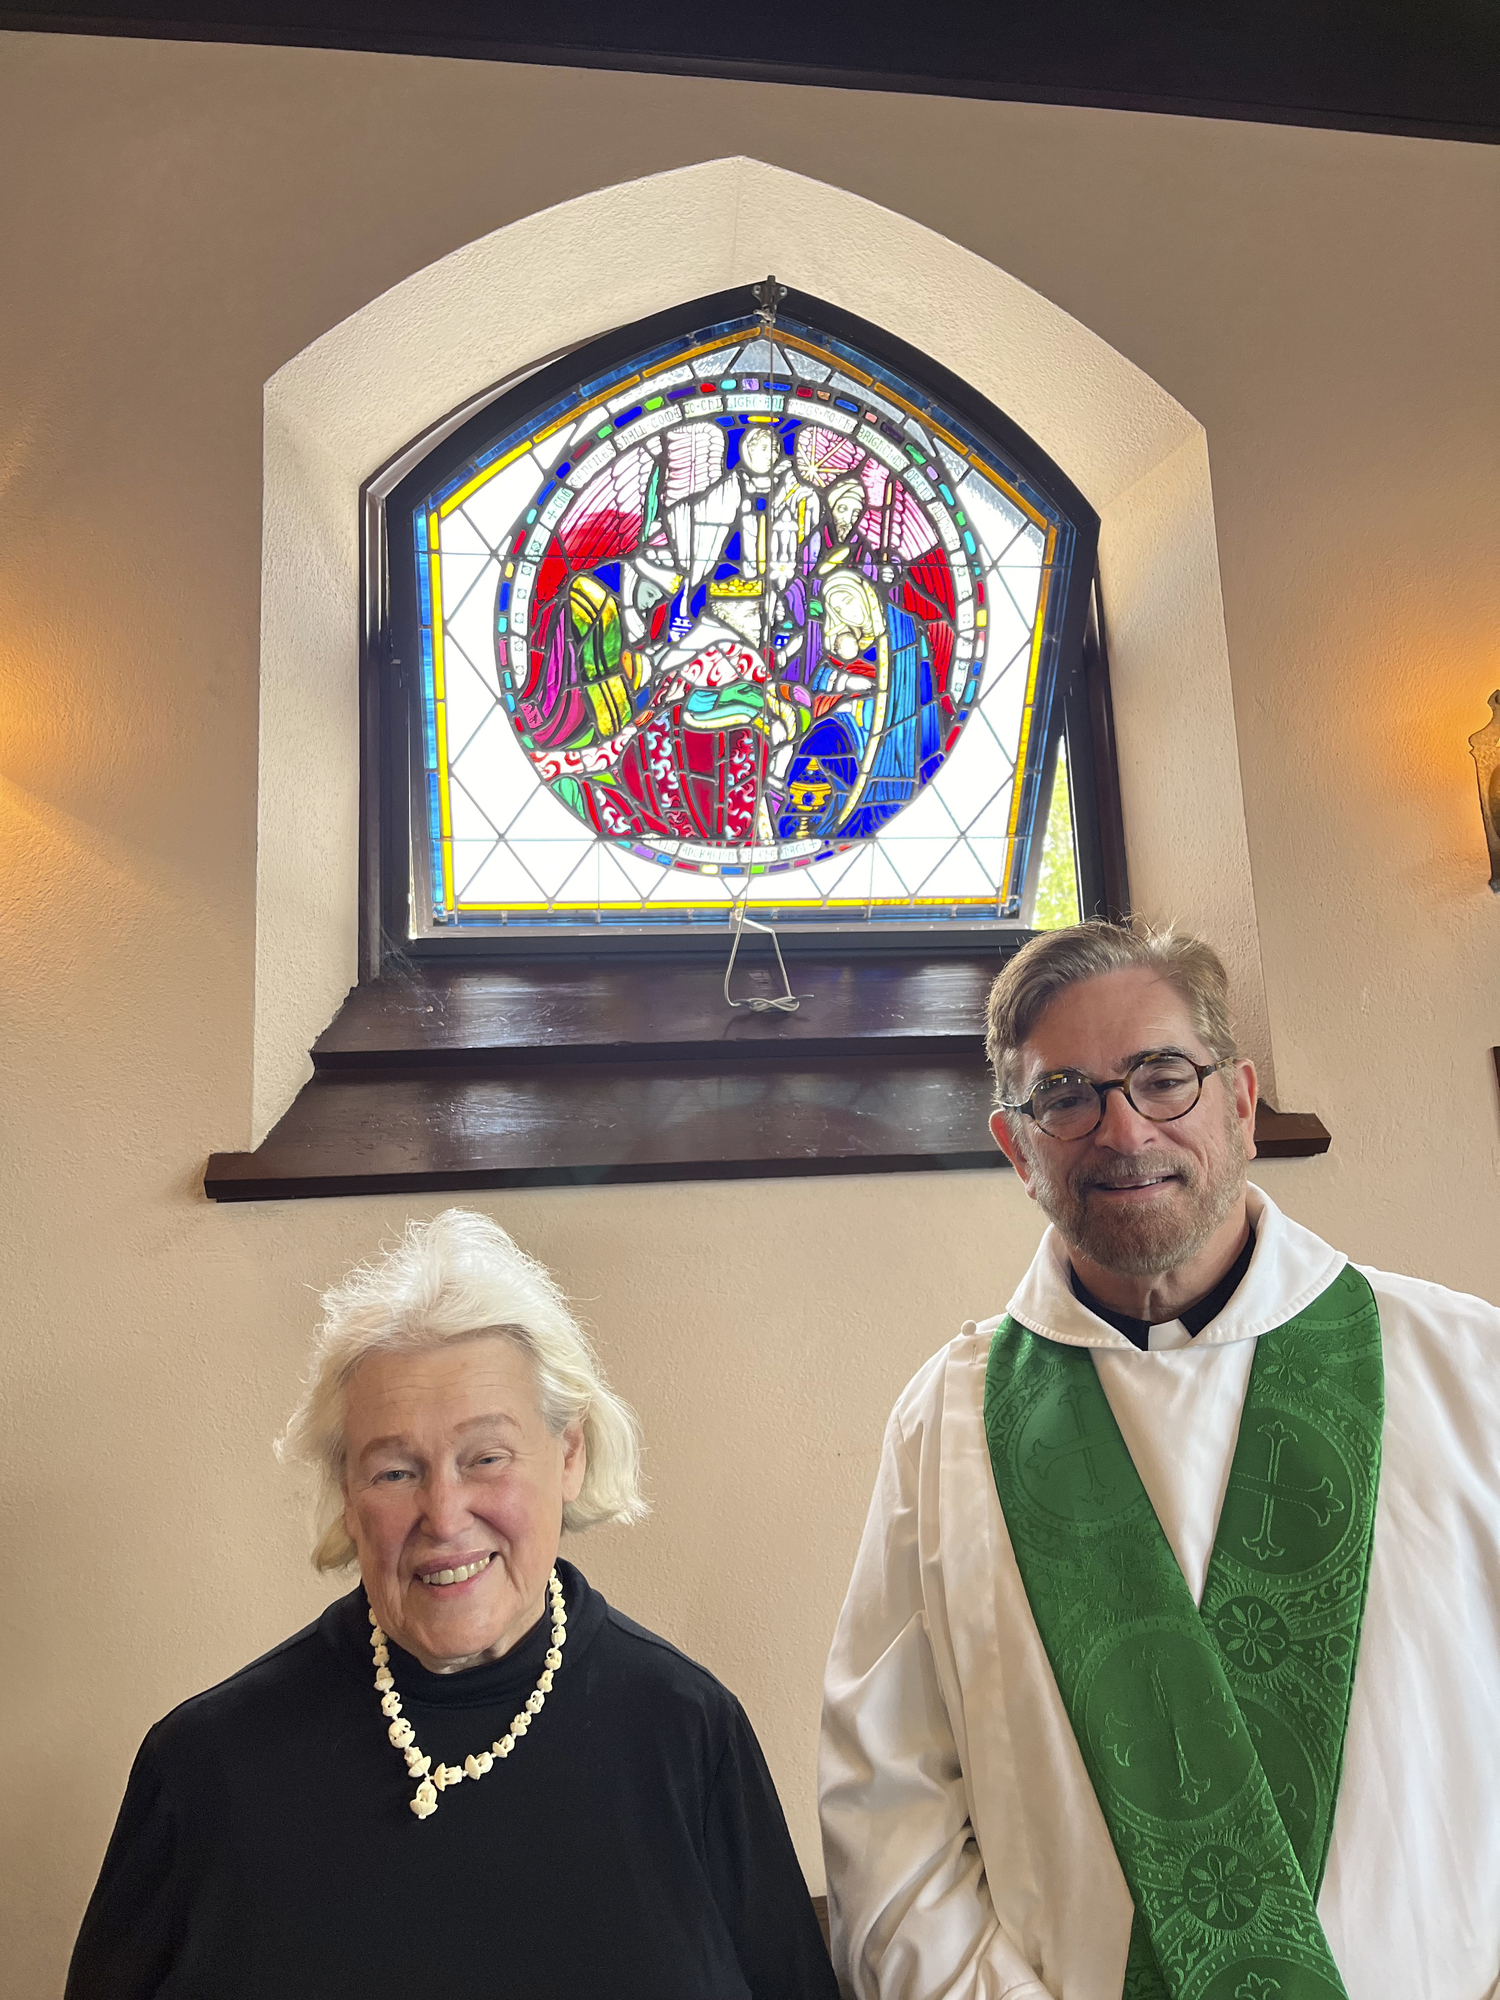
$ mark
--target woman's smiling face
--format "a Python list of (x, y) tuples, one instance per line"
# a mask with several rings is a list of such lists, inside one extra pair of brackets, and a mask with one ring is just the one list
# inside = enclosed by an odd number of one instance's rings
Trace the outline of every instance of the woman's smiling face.
[(586, 1466), (581, 1427), (574, 1423), (555, 1436), (542, 1419), (532, 1363), (518, 1343), (502, 1334), (484, 1334), (413, 1354), (373, 1353), (359, 1364), (346, 1390), (344, 1516), (372, 1608), (384, 1632), (433, 1671), (455, 1671), (507, 1652), (539, 1619), (560, 1540), (563, 1507), (580, 1492)]

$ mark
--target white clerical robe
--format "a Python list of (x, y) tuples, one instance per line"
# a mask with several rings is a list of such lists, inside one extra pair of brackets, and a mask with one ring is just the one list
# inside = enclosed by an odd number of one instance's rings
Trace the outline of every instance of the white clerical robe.
[[(828, 1663), (819, 1772), (834, 1957), (847, 1992), (872, 2000), (1120, 2000), (1132, 1901), (1034, 1622), (995, 1491), (981, 1413), (992, 1320), (969, 1325), (913, 1379), (892, 1413), (866, 1529)], [(1500, 1309), (1433, 1284), (1366, 1269), (1379, 1308), (1385, 1361), (1386, 1413), (1371, 1575), (1320, 1918), (1351, 2000), (1500, 2000)], [(1258, 1335), (1285, 1323), (1324, 1290), (1348, 1260), (1250, 1189), (1256, 1243), (1247, 1274), (1220, 1315), (1191, 1340), (1180, 1322), (1154, 1328), (1145, 1354), (1086, 1309), (1070, 1291), (1065, 1247), (1050, 1229), (1008, 1309), (1046, 1339), (1090, 1348), (1113, 1413), (1195, 1600), (1201, 1597)]]

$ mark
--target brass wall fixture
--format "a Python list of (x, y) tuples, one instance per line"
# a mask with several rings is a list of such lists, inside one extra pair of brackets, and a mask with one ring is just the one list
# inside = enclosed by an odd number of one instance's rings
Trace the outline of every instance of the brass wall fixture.
[(1491, 890), (1500, 895), (1500, 689), (1488, 697), (1492, 713), (1488, 724), (1469, 737), (1469, 745), (1476, 764), (1481, 808), (1489, 852)]

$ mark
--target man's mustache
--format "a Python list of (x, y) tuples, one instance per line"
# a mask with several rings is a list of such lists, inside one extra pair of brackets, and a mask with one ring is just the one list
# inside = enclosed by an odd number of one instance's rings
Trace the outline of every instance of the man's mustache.
[(1120, 1187), (1145, 1179), (1171, 1178), (1190, 1182), (1193, 1178), (1191, 1166), (1180, 1160), (1164, 1161), (1158, 1156), (1145, 1156), (1133, 1161), (1121, 1160), (1108, 1167), (1081, 1168), (1072, 1181), (1074, 1190), (1081, 1193), (1095, 1187)]

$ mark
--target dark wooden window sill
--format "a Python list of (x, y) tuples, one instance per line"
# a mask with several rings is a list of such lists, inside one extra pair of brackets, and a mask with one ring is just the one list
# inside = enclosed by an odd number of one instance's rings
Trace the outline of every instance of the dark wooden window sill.
[[(204, 1180), (207, 1196), (222, 1201), (510, 1187), (1005, 1167), (987, 1129), (991, 1090), (978, 1025), (998, 960), (992, 951), (937, 958), (868, 954), (852, 959), (791, 958), (793, 989), (807, 997), (797, 1014), (730, 1012), (722, 999), (722, 965), (711, 960), (558, 961), (514, 967), (452, 965), (359, 986), (311, 1051), (315, 1075), (255, 1152), (213, 1154)], [(1262, 1157), (1306, 1156), (1327, 1151), (1330, 1136), (1316, 1117), (1260, 1107), (1256, 1140)], [(758, 964), (736, 972), (736, 992), (774, 992), (774, 971)]]

